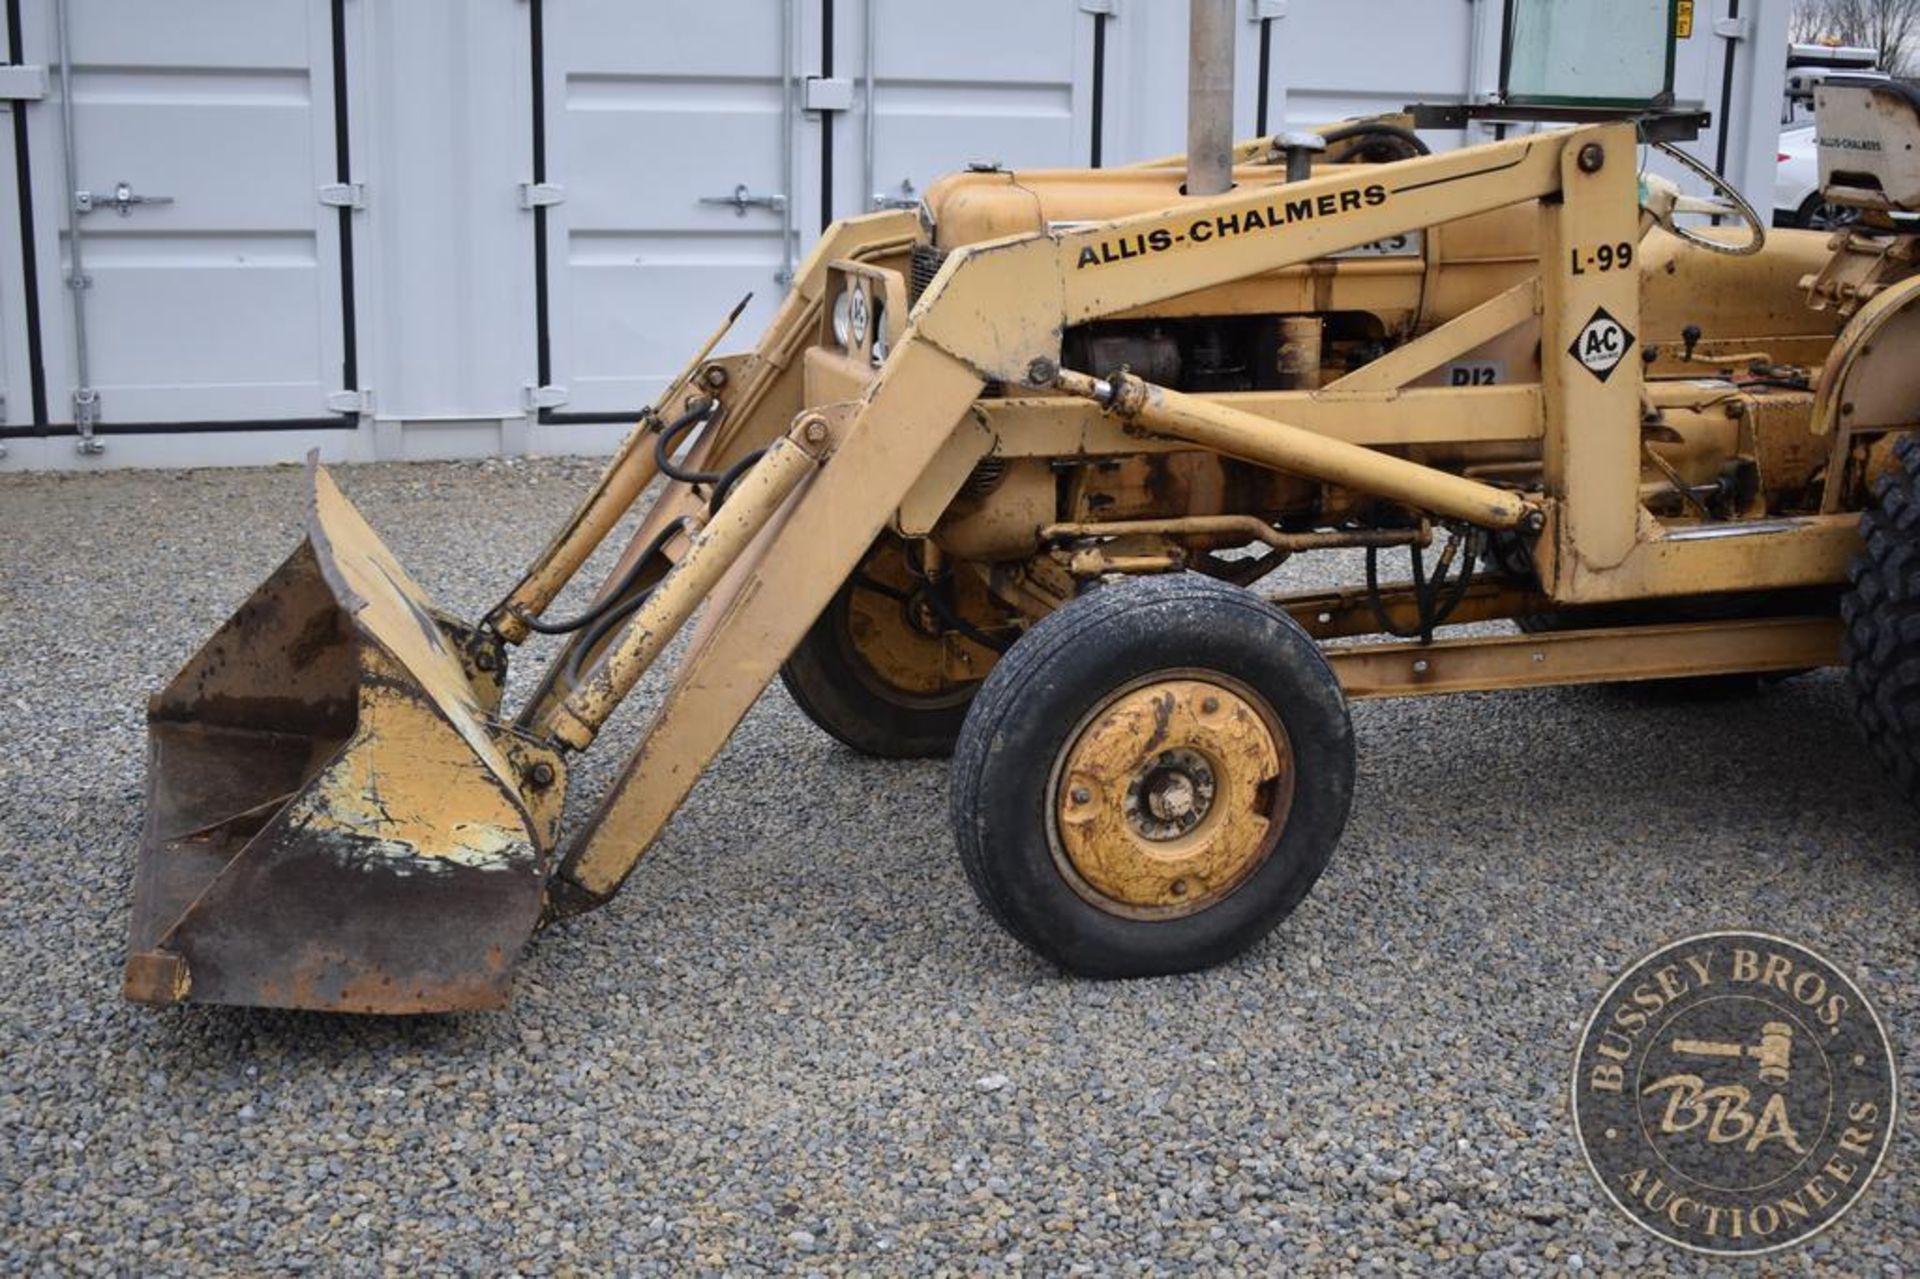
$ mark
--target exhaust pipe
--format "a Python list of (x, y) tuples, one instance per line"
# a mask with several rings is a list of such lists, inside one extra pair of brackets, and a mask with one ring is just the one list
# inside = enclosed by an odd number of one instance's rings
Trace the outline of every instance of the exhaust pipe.
[(1209, 196), (1225, 193), (1232, 187), (1232, 163), (1236, 0), (1190, 0), (1190, 41), (1186, 195)]

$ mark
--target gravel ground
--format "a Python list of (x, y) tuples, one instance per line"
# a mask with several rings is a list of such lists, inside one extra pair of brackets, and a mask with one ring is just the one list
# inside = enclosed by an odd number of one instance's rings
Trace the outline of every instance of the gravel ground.
[[(0, 478), (0, 699), (10, 734), (0, 761), (0, 1266), (9, 1272), (751, 1270), (1146, 1272), (1205, 1269), (1689, 1271), (1699, 1260), (1646, 1237), (1604, 1201), (1575, 1148), (1564, 1100), (1575, 1035), (1612, 974), (1663, 940), (1715, 927), (1758, 926), (1811, 943), (1853, 970), (1896, 1037), (1908, 1108), (1920, 1102), (1920, 872), (1913, 815), (1886, 795), (1852, 728), (1838, 677), (1811, 675), (1748, 698), (1682, 701), (1637, 690), (1568, 690), (1357, 707), (1361, 768), (1354, 818), (1331, 870), (1292, 921), (1240, 962), (1201, 976), (1106, 986), (1068, 979), (1034, 960), (991, 926), (965, 886), (945, 823), (945, 766), (862, 760), (811, 728), (775, 686), (612, 907), (543, 938), (524, 960), (510, 1013), (388, 1022), (242, 1010), (131, 1008), (116, 995), (142, 796), (142, 701), (299, 538), (300, 474), (283, 470)], [(343, 467), (340, 479), (439, 601), (470, 616), (483, 611), (592, 474), (581, 462)], [(1769, 1272), (1898, 1273), (1920, 1256), (1917, 1126), (1906, 1115), (1887, 1167), (1864, 1203), (1809, 1247), (1769, 1259)], [(579, 785), (597, 790), (634, 728), (627, 714)]]

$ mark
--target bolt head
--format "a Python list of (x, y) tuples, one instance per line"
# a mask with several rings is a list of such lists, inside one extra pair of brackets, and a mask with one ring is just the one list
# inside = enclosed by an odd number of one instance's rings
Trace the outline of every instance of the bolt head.
[(537, 788), (543, 789), (553, 784), (556, 779), (556, 771), (551, 763), (544, 761), (538, 761), (531, 767), (528, 774), (530, 783)]
[(726, 386), (729, 380), (728, 372), (724, 367), (717, 365), (708, 365), (703, 370), (701, 376), (703, 384), (711, 389), (718, 390)]
[(1039, 387), (1052, 385), (1057, 380), (1059, 369), (1055, 361), (1046, 357), (1038, 357), (1030, 362), (1027, 372), (1027, 383), (1031, 386)]
[(815, 444), (823, 443), (828, 437), (828, 428), (825, 422), (818, 418), (813, 418), (806, 423), (803, 428), (803, 434), (806, 441)]
[(1605, 150), (1600, 144), (1591, 142), (1584, 145), (1580, 150), (1577, 157), (1577, 166), (1582, 172), (1590, 174), (1598, 172), (1605, 164)]

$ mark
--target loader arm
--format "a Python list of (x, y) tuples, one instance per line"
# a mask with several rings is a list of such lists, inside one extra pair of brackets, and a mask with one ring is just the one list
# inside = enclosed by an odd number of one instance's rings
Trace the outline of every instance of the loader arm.
[[(942, 505), (996, 441), (968, 412), (987, 381), (1052, 390), (1060, 380), (1061, 332), (1070, 326), (1212, 285), (1301, 263), (1384, 237), (1561, 192), (1568, 148), (1595, 148), (1632, 182), (1635, 138), (1632, 126), (1603, 126), (1516, 139), (1470, 150), (1320, 176), (1281, 187), (1256, 187), (1092, 227), (996, 241), (953, 251), (916, 305), (906, 332), (860, 399), (820, 418), (827, 432), (815, 474), (803, 477), (734, 563), (708, 607), (714, 620), (682, 661), (625, 770), (567, 846), (548, 891), (548, 921), (598, 906), (614, 894), (796, 644), (911, 491), (919, 502)], [(646, 669), (633, 655), (658, 654), (668, 637), (631, 629), (543, 726), (570, 748), (584, 746)], [(1186, 406), (1195, 417), (1246, 428), (1198, 400)], [(1462, 484), (1455, 476), (1412, 464), (1438, 488)], [(1638, 217), (1630, 191), (1616, 218), (1633, 227)], [(684, 564), (669, 573), (656, 590), (673, 593)], [(937, 458), (945, 492), (926, 491)], [(1491, 489), (1515, 523), (1529, 517)]]
[[(692, 360), (521, 581), (478, 629), (447, 622), (318, 469), (306, 544), (198, 656), (149, 718), (154, 750), (127, 993), (154, 1002), (201, 1000), (384, 1013), (503, 1004), (514, 956), (537, 927), (605, 903), (617, 891), (765, 687), (891, 521), (924, 533), (988, 456), (1069, 458), (1197, 448), (1534, 539), (1548, 582), (1609, 581), (1610, 564), (1679, 581), (1710, 557), (1750, 557), (1761, 584), (1820, 569), (1838, 541), (1815, 522), (1766, 538), (1650, 544), (1637, 526), (1639, 361), (1610, 378), (1571, 374), (1555, 359), (1543, 385), (1407, 390), (1402, 378), (1476, 336), (1538, 316), (1547, 350), (1561, 348), (1602, 308), (1627, 333), (1640, 327), (1636, 274), (1578, 270), (1580, 247), (1638, 239), (1634, 127), (1608, 124), (1235, 190), (1133, 217), (980, 243), (948, 253), (884, 354), (849, 367), (835, 395), (803, 405), (801, 352), (827, 343), (821, 313), (838, 265), (902, 257), (921, 235), (911, 214), (885, 213), (830, 229), (752, 356)], [(1107, 370), (1061, 369), (1066, 329), (1427, 226), (1537, 200), (1545, 249), (1537, 289), (1512, 290), (1353, 386), (1224, 400), (1183, 394)], [(683, 463), (705, 471), (661, 486), (579, 630), (513, 725), (498, 722), (498, 658), (533, 625), (653, 481), (661, 417), (685, 417), (691, 395), (706, 425)], [(697, 615), (700, 620), (620, 774), (569, 838), (558, 827), (571, 763)], [(1375, 448), (1456, 431), (1543, 443), (1544, 484), (1521, 494)], [(989, 382), (1058, 411), (1007, 413), (1007, 398), (980, 399)], [(247, 785), (206, 791), (209, 751)], [(1631, 556), (1651, 544), (1662, 559), (1648, 570)]]

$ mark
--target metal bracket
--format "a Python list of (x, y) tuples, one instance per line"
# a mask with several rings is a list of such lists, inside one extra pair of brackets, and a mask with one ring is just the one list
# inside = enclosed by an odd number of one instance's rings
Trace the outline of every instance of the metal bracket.
[(899, 186), (900, 194), (896, 195), (881, 191), (872, 192), (870, 207), (874, 209), (902, 209), (911, 210), (918, 209), (921, 203), (921, 198), (911, 178), (903, 178)]
[(353, 389), (329, 393), (325, 397), (325, 405), (329, 411), (344, 414), (365, 415), (373, 412), (374, 404), (374, 397), (372, 389)]
[(1287, 0), (1249, 0), (1249, 21), (1257, 23), (1268, 19), (1281, 19), (1287, 16)]
[(854, 84), (851, 78), (810, 76), (805, 79), (803, 93), (803, 110), (819, 112), (843, 112), (852, 109), (854, 98)]
[(1713, 35), (1731, 41), (1739, 41), (1749, 39), (1752, 33), (1752, 19), (1742, 18), (1715, 19), (1712, 24)]
[(523, 383), (522, 402), (525, 411), (534, 412), (543, 409), (560, 407), (568, 402), (569, 396), (567, 387), (555, 385), (538, 386)]
[(318, 201), (322, 206), (347, 208), (357, 210), (366, 209), (366, 185), (362, 183), (334, 183), (320, 186), (317, 190)]
[(75, 426), (79, 434), (76, 444), (76, 451), (83, 455), (97, 455), (104, 452), (105, 444), (94, 435), (94, 429), (99, 417), (101, 402), (100, 392), (90, 387), (79, 387), (73, 392), (72, 399)]
[(1085, 13), (1115, 17), (1119, 16), (1120, 0), (1078, 0), (1078, 7), (1080, 11)]
[(565, 201), (565, 189), (560, 184), (524, 182), (519, 184), (520, 207), (524, 209), (532, 209), (557, 205)]
[(44, 99), (48, 94), (49, 79), (46, 67), (41, 65), (0, 65), (0, 101), (35, 101)]
[(738, 216), (744, 217), (750, 207), (760, 207), (775, 212), (784, 212), (787, 206), (787, 196), (781, 192), (761, 195), (752, 193), (745, 183), (737, 185), (731, 195), (700, 197), (699, 203), (707, 205), (719, 205), (732, 207)]

